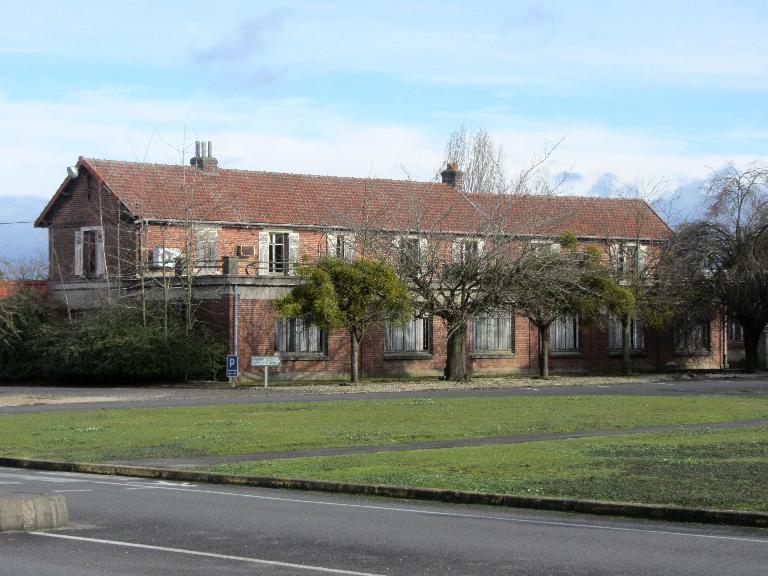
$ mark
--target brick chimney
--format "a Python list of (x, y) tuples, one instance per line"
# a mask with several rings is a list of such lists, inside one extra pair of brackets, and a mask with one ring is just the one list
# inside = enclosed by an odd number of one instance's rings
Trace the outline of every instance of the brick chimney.
[(463, 173), (459, 168), (459, 164), (455, 162), (448, 162), (446, 169), (441, 172), (442, 183), (447, 184), (453, 188), (461, 191), (462, 187), (462, 181)]
[(212, 154), (212, 141), (205, 142), (197, 141), (195, 143), (195, 156), (190, 161), (191, 165), (205, 172), (218, 172), (218, 161)]

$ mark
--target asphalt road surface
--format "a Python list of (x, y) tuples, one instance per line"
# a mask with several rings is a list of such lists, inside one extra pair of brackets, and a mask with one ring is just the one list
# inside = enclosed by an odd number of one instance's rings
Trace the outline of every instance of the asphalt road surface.
[[(63, 404), (48, 403), (43, 399), (31, 405), (11, 406), (0, 406), (0, 414), (12, 414), (37, 412), (146, 407), (197, 406), (219, 404), (286, 402), (307, 402), (414, 397), (472, 397), (604, 395), (613, 394), (634, 396), (639, 395), (669, 396), (688, 395), (768, 396), (768, 379), (760, 377), (651, 381), (605, 385), (551, 386), (439, 390), (421, 390), (386, 392), (366, 392), (364, 385), (359, 392), (327, 393), (296, 392), (290, 388), (237, 388), (134, 387), (130, 388), (23, 386), (0, 386), (0, 398), (19, 394), (44, 396), (67, 397), (77, 401)], [(95, 401), (88, 398), (99, 397)]]
[(767, 530), (667, 523), (525, 511), (500, 508), (450, 505), (275, 490), (177, 483), (116, 477), (0, 468), (0, 492), (46, 492), (66, 494), (72, 520), (67, 528), (37, 533), (0, 533), (0, 576), (176, 575), (254, 574), (259, 575), (474, 575), (765, 575), (768, 562), (768, 534)]

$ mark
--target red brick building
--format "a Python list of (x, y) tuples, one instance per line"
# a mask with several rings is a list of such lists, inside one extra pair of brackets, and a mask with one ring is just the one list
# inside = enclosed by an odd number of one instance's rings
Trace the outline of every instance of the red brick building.
[[(222, 169), (204, 142), (189, 166), (151, 164), (80, 158), (35, 223), (49, 229), (50, 294), (76, 308), (98, 305), (101, 293), (133, 294), (141, 287), (156, 296), (162, 289), (180, 298), (185, 278), (192, 284), (200, 315), (226, 335), (234, 352), (234, 299), (237, 294), (237, 348), (242, 373), (260, 375), (259, 368), (250, 368), (250, 357), (278, 354), (283, 362), (276, 372), (280, 377), (313, 378), (341, 377), (349, 372), (349, 341), (344, 333), (325, 334), (297, 319), (274, 320), (271, 302), (297, 283), (293, 273), (297, 261), (330, 254), (351, 258), (361, 257), (360, 230), (373, 230), (421, 243), (472, 240), (490, 220), (504, 223), (520, 242), (548, 243), (565, 230), (575, 234), (579, 242), (598, 244), (608, 257), (616, 247), (631, 249), (635, 259), (654, 254), (671, 230), (647, 204), (638, 200), (553, 196), (479, 194), (461, 190), (461, 170), (449, 164), (440, 183), (334, 177)], [(446, 358), (445, 324), (436, 318), (416, 318), (403, 328), (382, 323), (364, 337), (361, 366), (364, 374), (441, 375)], [(473, 374), (536, 373), (539, 335), (527, 319), (511, 313), (480, 318), (468, 325), (468, 367)], [(632, 331), (635, 367), (649, 370), (664, 369), (671, 361), (680, 366), (721, 368), (723, 340), (718, 321), (688, 333), (657, 334), (638, 325)], [(563, 318), (553, 326), (551, 368), (555, 371), (618, 371), (621, 362), (615, 325), (609, 322), (607, 328), (581, 326), (576, 318)]]

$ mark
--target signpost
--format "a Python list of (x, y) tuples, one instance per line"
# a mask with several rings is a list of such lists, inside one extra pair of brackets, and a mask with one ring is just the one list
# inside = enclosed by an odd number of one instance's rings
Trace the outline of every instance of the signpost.
[(226, 376), (232, 379), (232, 383), (234, 387), (234, 379), (236, 379), (238, 375), (238, 357), (235, 353), (234, 355), (226, 355)]
[(251, 366), (255, 367), (264, 366), (264, 387), (268, 387), (268, 370), (270, 366), (279, 366), (281, 361), (279, 356), (251, 356)]

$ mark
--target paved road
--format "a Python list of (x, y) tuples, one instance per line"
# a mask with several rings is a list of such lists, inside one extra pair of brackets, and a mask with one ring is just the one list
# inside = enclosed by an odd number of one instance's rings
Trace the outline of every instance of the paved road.
[(298, 393), (288, 388), (185, 388), (181, 387), (101, 388), (0, 386), (0, 398), (19, 394), (79, 398), (99, 397), (99, 401), (90, 401), (62, 404), (40, 404), (20, 406), (0, 407), (0, 414), (9, 414), (50, 411), (88, 410), (106, 408), (189, 406), (220, 404), (279, 402), (311, 402), (341, 400), (380, 399), (412, 397), (469, 397), (595, 395), (705, 395), (768, 396), (768, 379), (761, 377), (734, 377), (718, 379), (705, 379), (627, 383), (611, 385), (552, 386), (479, 389), (429, 390), (386, 392)]
[(243, 574), (274, 575), (353, 574), (365, 576), (388, 575), (618, 575), (763, 575), (768, 561), (768, 530), (714, 527), (546, 513), (496, 508), (420, 503), (261, 489), (183, 484), (134, 479), (0, 468), (0, 490), (64, 492), (69, 502), (71, 525), (65, 529), (41, 533), (0, 533), (0, 576), (54, 574), (58, 576)]

